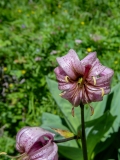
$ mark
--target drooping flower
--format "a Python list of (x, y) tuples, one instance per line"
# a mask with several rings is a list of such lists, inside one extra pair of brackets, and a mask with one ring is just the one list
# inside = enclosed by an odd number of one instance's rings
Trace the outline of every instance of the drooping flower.
[(58, 148), (56, 144), (53, 142), (54, 134), (43, 129), (38, 127), (24, 127), (26, 128), (22, 128), (18, 133), (16, 137), (16, 148), (21, 154), (21, 156), (22, 160), (58, 160), (58, 156), (57, 152)]
[(77, 106), (81, 104), (80, 103), (86, 104), (92, 102), (100, 101), (102, 100), (104, 95), (109, 93), (110, 91), (110, 84), (114, 71), (109, 68), (106, 67), (101, 64), (96, 56), (96, 52), (89, 53), (84, 59), (80, 61), (76, 53), (72, 48), (68, 53), (68, 54), (62, 57), (57, 58), (57, 63), (58, 61), (59, 66), (55, 68), (54, 72), (55, 72), (57, 80), (58, 80), (58, 87), (61, 91), (62, 89), (61, 97), (62, 97), (68, 100), (73, 106)]

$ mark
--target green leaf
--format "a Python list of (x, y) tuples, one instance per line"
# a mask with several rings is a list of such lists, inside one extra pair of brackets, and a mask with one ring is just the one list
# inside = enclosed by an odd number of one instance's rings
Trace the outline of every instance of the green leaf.
[(70, 160), (83, 160), (82, 151), (79, 147), (79, 150), (78, 148), (68, 147), (62, 146), (58, 146), (59, 152), (61, 154), (65, 157), (69, 159)]
[(42, 115), (42, 126), (46, 127), (44, 126), (52, 128), (57, 128), (65, 130), (69, 130), (65, 123), (64, 124), (64, 119), (61, 118), (57, 115), (52, 115), (54, 114), (44, 112)]
[[(114, 134), (110, 134), (108, 138), (104, 141), (99, 142), (96, 146), (94, 150), (94, 155), (96, 155), (95, 160), (99, 160), (103, 159), (102, 160), (110, 159), (115, 156), (112, 155), (116, 155), (117, 149), (117, 147), (118, 149), (120, 145), (119, 144), (119, 139), (117, 139), (118, 135), (117, 134), (119, 133), (112, 133)], [(118, 142), (118, 146), (116, 145), (117, 143), (115, 142)]]
[(119, 105), (120, 101), (120, 83), (118, 83), (113, 89), (110, 95), (109, 96), (109, 101), (108, 105), (110, 106), (110, 111), (113, 116), (117, 116), (117, 117), (113, 125), (114, 131), (116, 131), (117, 132), (119, 128), (120, 120), (120, 115), (119, 117), (120, 109)]
[(104, 115), (96, 119), (86, 123), (86, 127), (90, 127), (91, 129), (87, 137), (87, 142), (88, 152), (88, 156), (90, 160), (93, 151), (98, 142), (99, 142), (102, 140), (100, 139), (104, 137), (106, 132), (110, 129), (116, 117), (117, 116), (112, 116), (111, 113), (107, 112)]

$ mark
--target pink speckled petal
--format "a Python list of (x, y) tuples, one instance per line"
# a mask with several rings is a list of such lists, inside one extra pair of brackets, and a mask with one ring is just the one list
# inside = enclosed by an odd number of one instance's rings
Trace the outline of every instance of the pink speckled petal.
[(77, 87), (77, 84), (73, 84), (72, 88), (66, 91), (62, 96), (62, 97), (66, 99), (71, 103), (72, 103), (73, 106), (77, 106), (80, 105), (80, 102), (82, 98), (81, 95), (82, 97), (82, 92), (81, 94), (82, 90), (81, 89)]
[(98, 64), (96, 65), (91, 69), (88, 77), (96, 76), (94, 77), (99, 76), (99, 74), (103, 72), (103, 71), (107, 68), (100, 63), (96, 63)]
[(55, 156), (57, 158), (58, 157), (57, 154), (58, 147), (57, 146), (55, 143), (51, 142), (51, 140), (49, 140), (47, 144), (43, 147), (40, 149), (36, 150), (36, 152), (35, 152), (31, 150), (30, 154), (29, 155), (31, 160), (45, 160), (43, 159), (48, 160), (54, 160)]
[(59, 83), (58, 86), (59, 90), (60, 90), (64, 91), (69, 89), (73, 87), (74, 84), (72, 83)]
[(94, 91), (92, 87), (86, 87), (86, 91), (88, 99), (87, 100), (88, 103), (92, 102), (101, 101), (103, 99), (101, 90), (99, 89), (97, 90), (96, 88)]
[(113, 76), (114, 72), (112, 69), (106, 67), (104, 71), (100, 74), (100, 78), (102, 76), (110, 75), (109, 76), (111, 75), (111, 78)]
[(70, 82), (66, 82), (65, 79), (66, 74), (61, 67), (56, 67), (54, 71), (55, 72), (58, 83), (58, 87), (59, 89), (64, 91), (65, 90), (71, 89), (70, 88), (74, 85)]
[(108, 75), (103, 76), (97, 79), (96, 82), (96, 86), (103, 86), (101, 85), (105, 86), (109, 85), (109, 87), (111, 82), (112, 76), (112, 74), (108, 74)]
[(56, 77), (58, 81), (59, 82), (65, 82), (65, 76), (68, 76), (66, 74), (61, 67), (57, 67), (54, 69), (55, 75), (56, 73)]
[(106, 86), (104, 85), (109, 85), (110, 87), (111, 79), (112, 79), (111, 74), (110, 74), (97, 78), (96, 79), (96, 84), (94, 85), (94, 81), (93, 78), (91, 78), (87, 79), (88, 83), (91, 84), (97, 87)]
[(20, 145), (20, 139), (23, 134), (26, 133), (27, 130), (29, 130), (29, 127), (25, 127), (21, 129), (17, 134), (16, 138), (17, 140), (16, 145), (16, 149), (21, 153), (25, 152), (24, 151), (24, 146)]
[[(102, 92), (100, 88), (100, 87), (96, 87), (91, 85), (87, 85), (86, 87), (86, 91), (89, 98), (89, 102), (93, 102), (100, 101), (104, 98), (102, 96)], [(108, 94), (110, 91), (110, 87), (108, 86), (109, 87), (104, 86), (106, 87), (101, 87), (102, 88), (104, 89), (104, 94)]]
[(91, 66), (92, 64), (96, 59), (96, 52), (91, 52), (93, 53), (89, 53), (82, 61), (81, 59), (81, 63), (85, 66), (90, 64)]
[(78, 76), (83, 75), (84, 71), (84, 68), (81, 63), (76, 53), (72, 48), (68, 53), (68, 54), (62, 57), (57, 58), (58, 63), (62, 69), (63, 69), (67, 76), (69, 76), (72, 80), (76, 80)]

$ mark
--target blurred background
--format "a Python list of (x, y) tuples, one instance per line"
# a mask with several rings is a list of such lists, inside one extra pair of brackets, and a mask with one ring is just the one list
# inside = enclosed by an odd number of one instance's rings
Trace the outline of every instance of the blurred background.
[[(54, 68), (57, 66), (56, 57), (63, 56), (72, 48), (77, 52), (81, 60), (84, 57), (90, 52), (96, 51), (99, 58), (102, 64), (113, 69), (115, 72), (112, 84), (113, 87), (120, 82), (120, 1), (118, 0), (70, 0), (26, 0), (22, 1), (16, 0), (0, 0), (0, 93), (0, 152), (6, 152), (9, 154), (13, 155), (17, 154), (15, 147), (15, 135), (23, 126), (38, 126), (42, 125), (42, 114), (46, 112), (63, 117), (63, 114), (59, 108), (48, 88), (46, 80), (46, 76), (51, 79), (55, 80)], [(0, 159), (6, 159), (8, 158), (2, 157)], [(118, 152), (114, 152), (116, 157), (117, 153)]]

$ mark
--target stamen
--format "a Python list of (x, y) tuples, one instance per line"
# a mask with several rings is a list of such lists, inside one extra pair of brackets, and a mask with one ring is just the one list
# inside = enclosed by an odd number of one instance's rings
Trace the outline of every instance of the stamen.
[(94, 85), (96, 85), (96, 79), (93, 75), (92, 79), (93, 77)]
[(100, 88), (102, 92), (102, 97), (103, 97), (105, 93), (103, 88)]
[(91, 105), (90, 107), (91, 111), (91, 117), (94, 113), (94, 109)]
[(89, 105), (91, 112), (91, 117), (94, 113), (94, 109), (88, 102), (87, 104)]
[(83, 78), (79, 78), (78, 80), (78, 84), (81, 84), (83, 80)]
[(66, 92), (67, 91), (64, 91), (60, 93), (59, 96), (63, 96)]
[(65, 76), (65, 80), (68, 84), (69, 80), (69, 77), (67, 76)]

